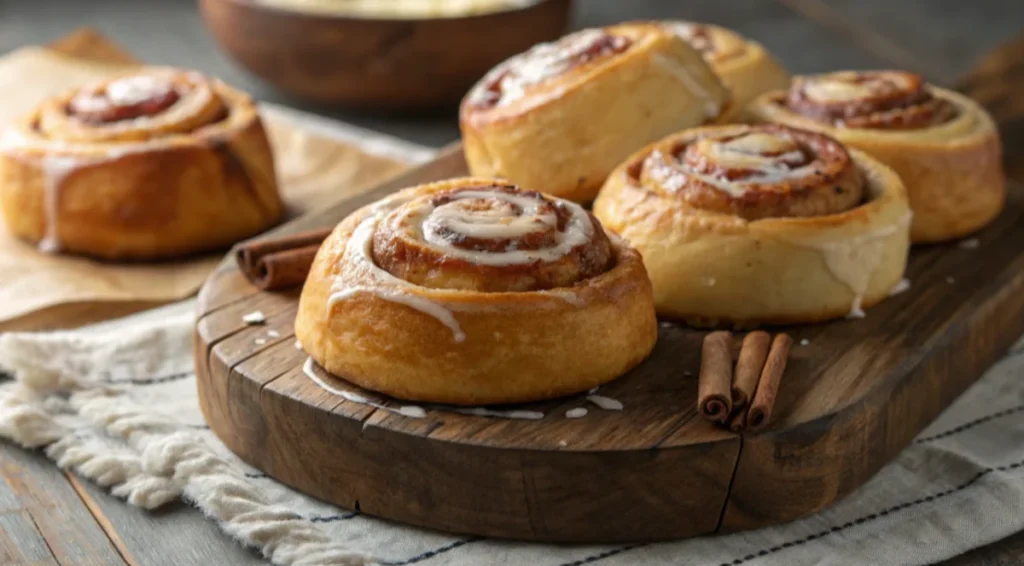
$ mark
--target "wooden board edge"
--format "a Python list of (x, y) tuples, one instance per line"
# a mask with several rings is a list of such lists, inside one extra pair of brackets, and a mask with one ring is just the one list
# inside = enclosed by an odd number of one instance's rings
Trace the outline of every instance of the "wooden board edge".
[[(976, 296), (984, 297), (967, 316), (945, 330), (940, 340), (911, 366), (895, 368), (906, 373), (896, 378), (880, 380), (888, 386), (874, 389), (870, 394), (837, 412), (819, 418), (791, 431), (778, 431), (744, 438), (721, 527), (723, 532), (747, 530), (794, 520), (821, 510), (848, 495), (866, 482), (909, 445), (916, 436), (1001, 358), (1024, 331), (1024, 255), (1005, 268), (1002, 276), (976, 291)], [(779, 501), (763, 497), (761, 486), (770, 481), (786, 483), (794, 479), (794, 469), (786, 464), (802, 451), (811, 450), (833, 454), (846, 463), (840, 468), (851, 474), (845, 482), (823, 491), (818, 499)], [(937, 394), (924, 401), (912, 393), (914, 383), (919, 385), (929, 377), (933, 387), (923, 387)], [(821, 484), (826, 478), (816, 474), (802, 481)], [(848, 449), (859, 438), (865, 450)], [(881, 445), (883, 450), (873, 452), (867, 448)]]
[[(711, 534), (715, 529), (728, 492), (725, 485), (712, 496), (714, 503), (690, 511), (701, 516), (701, 528), (681, 531), (648, 530), (658, 517), (648, 515), (642, 523), (649, 532), (643, 537), (608, 520), (603, 522), (605, 530), (594, 537), (593, 527), (566, 533), (545, 524), (544, 516), (536, 514), (536, 501), (535, 482), (527, 477), (537, 472), (546, 489), (568, 489), (578, 484), (579, 473), (553, 473), (551, 459), (566, 470), (594, 469), (595, 463), (617, 455), (623, 470), (638, 469), (655, 461), (662, 467), (660, 473), (684, 474), (697, 463), (722, 462), (720, 471), (698, 469), (689, 482), (675, 482), (680, 485), (699, 483), (701, 477), (708, 478), (704, 489), (733, 472), (739, 453), (739, 437), (732, 437), (712, 443), (673, 447), (657, 451), (637, 450), (615, 455), (589, 451), (553, 453), (511, 448), (459, 445), (364, 424), (372, 412), (359, 419), (349, 419), (335, 413), (332, 404), (314, 407), (268, 386), (274, 379), (261, 385), (225, 364), (213, 353), (205, 366), (196, 368), (202, 408), (212, 432), (244, 461), (292, 488), (349, 509), (358, 504), (363, 513), (422, 527), (497, 538), (569, 543), (624, 542), (648, 542)], [(398, 509), (403, 498), (380, 496), (393, 490), (397, 480), (375, 468), (394, 460), (385, 456), (388, 449), (399, 454), (419, 454), (430, 462), (424, 466), (440, 466), (439, 462), (468, 462), (466, 454), (471, 452), (476, 477), (497, 478), (522, 465), (524, 471), (500, 491), (522, 489), (521, 508), (509, 508), (500, 513), (491, 508), (492, 515), (505, 516), (514, 526), (458, 520), (458, 510), (449, 503), (428, 510), (412, 505), (409, 510)], [(287, 431), (316, 426), (318, 438), (328, 438), (332, 449), (344, 449), (345, 459), (338, 454), (309, 461), (287, 469), (273, 463), (273, 454), (281, 461), (300, 461), (312, 451), (295, 449), (296, 444), (286, 437)], [(353, 476), (334, 482), (325, 480), (323, 475), (334, 473), (321, 462), (346, 460), (344, 468), (349, 470), (361, 459), (366, 471), (361, 475), (370, 487), (346, 487), (343, 496), (332, 493), (330, 486), (353, 486)], [(431, 470), (421, 474), (418, 481), (400, 481), (401, 485), (426, 485), (439, 492), (467, 489), (464, 480)], [(665, 512), (667, 501), (646, 505), (649, 513)], [(686, 508), (681, 499), (671, 507), (674, 514)], [(565, 485), (552, 487), (545, 482), (557, 477)], [(639, 497), (644, 491), (643, 482), (634, 482)], [(207, 349), (197, 341), (197, 353)], [(316, 477), (308, 476), (309, 470), (316, 470)], [(679, 487), (682, 493), (693, 487)]]

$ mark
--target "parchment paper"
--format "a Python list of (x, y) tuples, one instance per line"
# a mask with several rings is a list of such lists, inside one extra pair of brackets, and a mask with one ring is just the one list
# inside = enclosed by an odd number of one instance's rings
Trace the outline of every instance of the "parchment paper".
[[(11, 236), (0, 218), (0, 330), (70, 327), (183, 298), (193, 294), (221, 259), (222, 253), (183, 261), (132, 265), (103, 263), (77, 257), (44, 254)], [(336, 123), (310, 129), (310, 121), (316, 119), (273, 107), (261, 108), (274, 150), (280, 186), (291, 217), (360, 193), (406, 167), (409, 162), (428, 159), (430, 150)], [(35, 106), (43, 97), (122, 71), (126, 66), (73, 58), (42, 47), (25, 47), (0, 59), (0, 128), (5, 127), (12, 119)]]

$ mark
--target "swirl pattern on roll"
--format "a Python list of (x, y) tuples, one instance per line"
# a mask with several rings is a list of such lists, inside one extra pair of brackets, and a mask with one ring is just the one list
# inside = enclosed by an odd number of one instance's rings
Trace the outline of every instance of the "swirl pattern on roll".
[(112, 259), (150, 259), (179, 256), (224, 246), (264, 230), (280, 218), (283, 208), (278, 191), (271, 150), (255, 105), (248, 95), (194, 71), (150, 66), (46, 99), (7, 128), (0, 143), (0, 159), (4, 164), (2, 202), (9, 229), (19, 237), (37, 244), (42, 251), (75, 253)]
[(157, 69), (94, 84), (44, 104), (40, 111), (36, 129), (40, 135), (69, 142), (143, 141), (162, 136), (188, 133), (224, 119), (228, 111), (213, 82), (199, 73)]
[(380, 268), (408, 283), (429, 288), (503, 292), (535, 291), (566, 287), (600, 274), (609, 269), (613, 255), (608, 237), (593, 217), (580, 206), (531, 191), (521, 191), (511, 183), (460, 187), (439, 193), (422, 195), (402, 203), (381, 216), (372, 237), (372, 261)]
[(849, 154), (841, 144), (824, 135), (777, 125), (759, 125), (720, 130), (700, 131), (692, 136), (674, 137), (656, 145), (646, 158), (634, 166), (631, 172), (642, 186), (653, 191), (674, 196), (694, 210), (733, 215), (749, 220), (776, 217), (819, 216), (848, 210), (860, 203), (864, 196), (862, 179)]
[(919, 129), (946, 123), (957, 116), (957, 107), (945, 98), (934, 96), (921, 76), (904, 71), (843, 71), (796, 78), (784, 100), (784, 104), (791, 110), (806, 117), (837, 127), (888, 129)]
[(705, 60), (712, 64), (717, 64), (736, 57), (742, 54), (746, 48), (746, 40), (738, 34), (730, 30), (717, 26), (681, 21), (668, 23), (669, 27), (673, 32), (686, 41), (703, 56)]
[(588, 29), (567, 36), (555, 42), (541, 44), (495, 68), (470, 94), (468, 102), (474, 107), (483, 108), (507, 105), (526, 96), (535, 88), (576, 68), (589, 65), (625, 51), (633, 43), (630, 38), (612, 33), (604, 29)]

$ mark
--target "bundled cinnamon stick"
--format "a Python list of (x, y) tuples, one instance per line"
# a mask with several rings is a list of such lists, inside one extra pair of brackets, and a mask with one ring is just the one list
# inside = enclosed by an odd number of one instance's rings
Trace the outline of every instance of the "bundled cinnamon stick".
[(745, 408), (753, 397), (758, 384), (765, 361), (768, 355), (771, 337), (767, 332), (758, 330), (748, 333), (743, 341), (732, 384), (732, 399), (734, 408)]
[(750, 407), (747, 413), (747, 424), (751, 430), (756, 431), (766, 426), (770, 419), (775, 403), (779, 385), (787, 363), (788, 358), (793, 341), (787, 334), (779, 334), (774, 339)]
[(320, 245), (332, 230), (328, 228), (310, 231), (284, 236), (264, 238), (240, 244), (236, 250), (236, 260), (240, 269), (247, 279), (262, 290), (279, 290), (301, 285), (305, 280)]
[(732, 336), (727, 330), (709, 333), (705, 338), (703, 343), (701, 363), (698, 385), (698, 410), (707, 419), (725, 424), (732, 411), (731, 389), (732, 375)]
[(737, 433), (760, 430), (769, 422), (793, 340), (787, 334), (779, 334), (773, 340), (766, 331), (749, 332), (743, 341), (734, 373), (731, 352), (732, 336), (729, 332), (719, 331), (707, 335), (703, 343), (700, 379), (698, 389), (698, 410), (704, 417)]

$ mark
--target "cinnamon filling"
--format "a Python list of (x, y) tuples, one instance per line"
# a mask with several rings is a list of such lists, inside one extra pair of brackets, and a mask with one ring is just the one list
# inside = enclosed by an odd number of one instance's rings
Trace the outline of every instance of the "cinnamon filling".
[(933, 96), (921, 76), (912, 73), (893, 71), (843, 72), (797, 78), (782, 103), (795, 112), (812, 119), (839, 127), (891, 129), (917, 129), (942, 124), (954, 118), (958, 112), (955, 105), (947, 100)]
[(67, 113), (81, 121), (92, 124), (109, 123), (156, 115), (174, 105), (181, 97), (172, 83), (147, 75), (138, 75), (113, 81), (100, 89), (83, 91), (70, 100), (67, 106)]
[(579, 206), (549, 198), (537, 192), (519, 190), (512, 185), (466, 187), (417, 198), (398, 207), (382, 219), (373, 237), (372, 257), (375, 264), (397, 277), (419, 286), (492, 292), (529, 291), (567, 287), (605, 272), (613, 261), (610, 241), (595, 219)]
[(836, 141), (823, 135), (776, 125), (707, 129), (695, 135), (657, 148), (643, 160), (637, 182), (651, 190), (673, 195), (696, 209), (737, 216), (749, 220), (777, 217), (817, 216), (842, 212), (859, 204), (864, 194), (863, 180), (845, 149)]
[(632, 45), (632, 40), (624, 36), (611, 34), (603, 30), (585, 30), (566, 37), (554, 43), (540, 45), (515, 58), (492, 72), (474, 94), (471, 103), (478, 107), (488, 107), (510, 102), (522, 97), (527, 89), (578, 68), (626, 51)]

